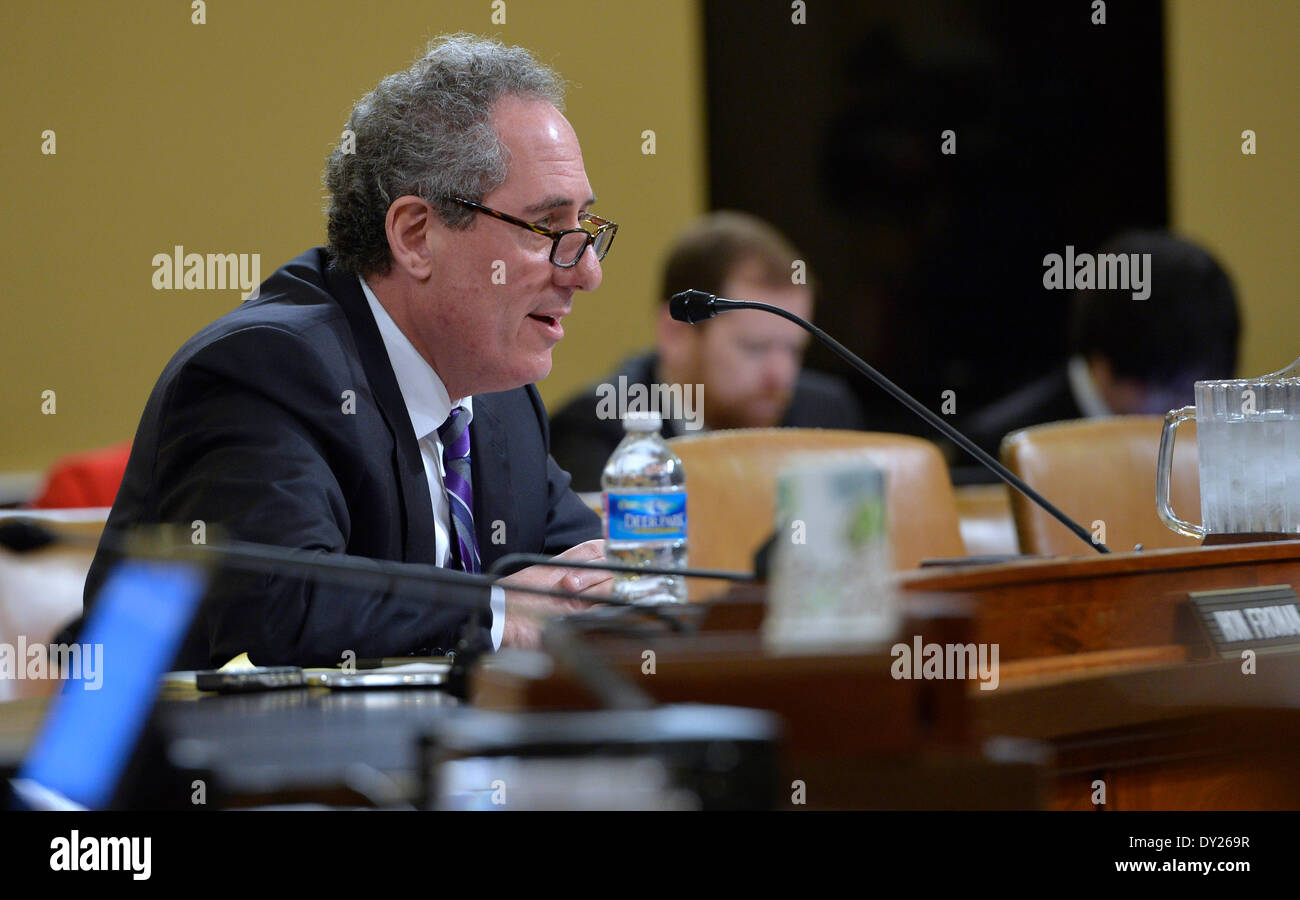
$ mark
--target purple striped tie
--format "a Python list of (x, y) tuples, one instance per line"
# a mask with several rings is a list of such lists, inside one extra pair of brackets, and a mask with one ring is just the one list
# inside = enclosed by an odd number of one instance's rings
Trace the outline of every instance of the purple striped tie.
[(475, 573), (482, 571), (474, 523), (470, 455), (469, 415), (460, 407), (455, 407), (438, 431), (443, 447), (443, 456), (446, 473), (445, 480), (455, 540), (456, 558), (465, 572)]

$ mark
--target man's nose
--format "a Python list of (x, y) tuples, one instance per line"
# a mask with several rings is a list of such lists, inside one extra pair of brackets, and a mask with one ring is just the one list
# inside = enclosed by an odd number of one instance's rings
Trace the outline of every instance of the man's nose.
[(787, 391), (797, 378), (800, 365), (800, 360), (782, 352), (773, 352), (766, 361), (765, 372), (767, 383), (773, 390)]
[(595, 290), (603, 280), (603, 271), (592, 246), (588, 246), (583, 252), (577, 264), (568, 268), (556, 268), (558, 276), (563, 284), (574, 287), (579, 290)]

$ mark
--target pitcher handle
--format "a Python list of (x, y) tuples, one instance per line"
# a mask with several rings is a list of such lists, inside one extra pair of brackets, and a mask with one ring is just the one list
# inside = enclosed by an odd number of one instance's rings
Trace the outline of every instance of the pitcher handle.
[(1178, 426), (1184, 422), (1195, 417), (1196, 409), (1193, 405), (1178, 410), (1170, 411), (1165, 418), (1158, 452), (1156, 479), (1156, 498), (1157, 512), (1160, 519), (1170, 530), (1185, 536), (1204, 539), (1206, 532), (1203, 526), (1185, 521), (1177, 516), (1171, 506), (1171, 482), (1174, 444)]

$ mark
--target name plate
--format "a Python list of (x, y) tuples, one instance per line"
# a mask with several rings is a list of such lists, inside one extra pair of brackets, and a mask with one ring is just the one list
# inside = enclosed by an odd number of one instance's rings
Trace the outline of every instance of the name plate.
[(1300, 599), (1290, 585), (1274, 585), (1253, 588), (1190, 592), (1187, 597), (1214, 649), (1223, 657), (1238, 657), (1242, 650), (1250, 649), (1258, 653), (1300, 648)]

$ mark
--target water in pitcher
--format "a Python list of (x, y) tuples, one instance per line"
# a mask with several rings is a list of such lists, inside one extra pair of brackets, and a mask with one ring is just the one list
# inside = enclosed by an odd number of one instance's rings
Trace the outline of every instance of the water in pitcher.
[(1215, 534), (1286, 536), (1300, 535), (1300, 410), (1294, 384), (1258, 382), (1209, 382), (1197, 384), (1197, 434), (1202, 514), (1205, 530)]

